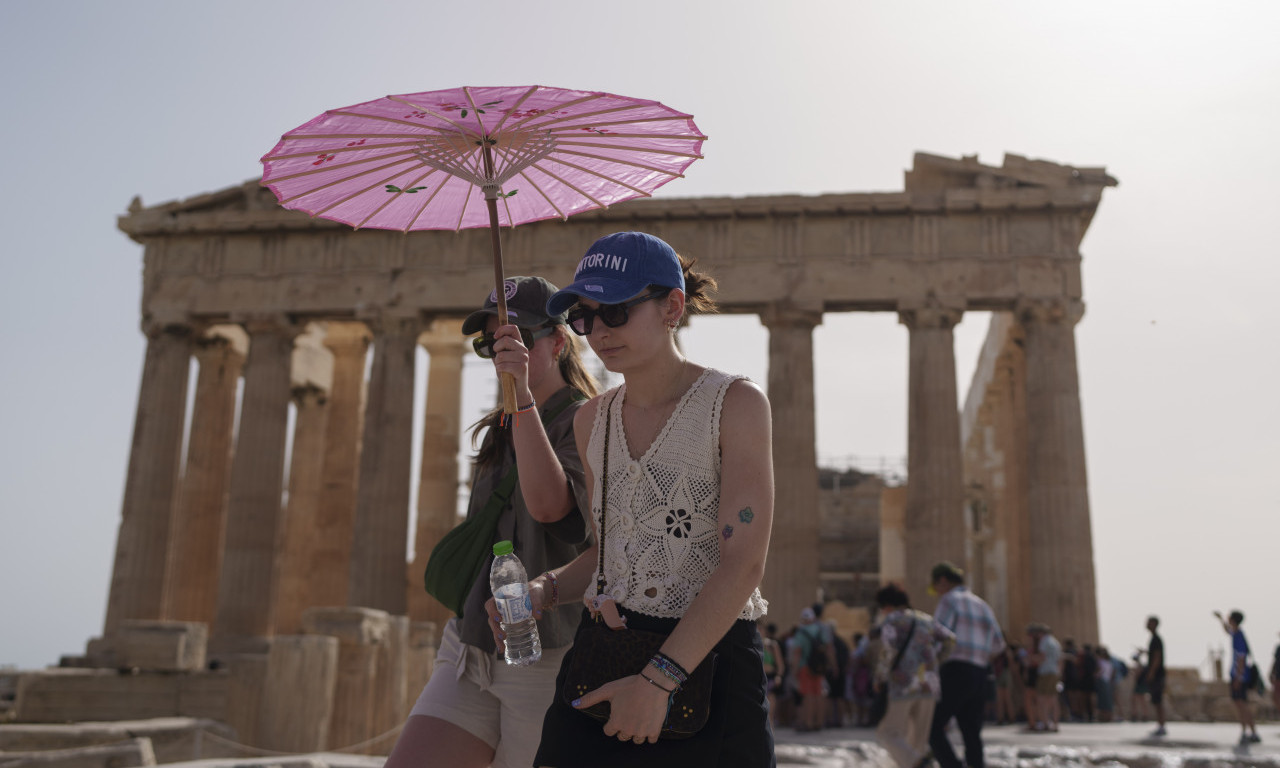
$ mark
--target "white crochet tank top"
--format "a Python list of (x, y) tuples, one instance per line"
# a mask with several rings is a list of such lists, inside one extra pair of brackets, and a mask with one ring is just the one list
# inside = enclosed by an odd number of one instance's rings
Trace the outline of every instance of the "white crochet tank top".
[[(595, 477), (602, 478), (607, 409), (612, 412), (608, 486), (609, 497), (604, 559), (606, 593), (626, 608), (655, 617), (681, 618), (721, 560), (718, 518), (720, 495), (720, 417), (724, 397), (732, 381), (743, 378), (707, 368), (681, 399), (665, 426), (639, 461), (631, 460), (622, 419), (625, 384), (605, 394), (597, 411), (587, 449), (587, 459)], [(738, 617), (754, 621), (766, 613), (767, 603), (756, 588)], [(601, 509), (601, 482), (597, 482), (593, 491), (593, 517), (599, 531)], [(586, 594), (593, 597), (597, 586), (593, 577)]]

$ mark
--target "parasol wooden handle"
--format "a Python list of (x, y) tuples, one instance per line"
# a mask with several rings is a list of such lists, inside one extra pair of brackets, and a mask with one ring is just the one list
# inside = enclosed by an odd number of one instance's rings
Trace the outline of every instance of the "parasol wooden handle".
[(500, 381), (502, 393), (503, 405), (503, 409), (506, 414), (512, 414), (516, 413), (518, 406), (516, 402), (515, 387), (515, 380), (512, 374), (504, 372), (500, 374)]
[[(502, 251), (497, 203), (500, 192), (498, 186), (494, 181), (482, 186), (489, 215), (495, 284), (494, 294), (499, 312), (498, 316), (500, 325), (505, 325), (509, 323), (505, 292), (505, 285), (502, 262)], [(514, 414), (517, 410), (514, 375), (503, 372), (500, 376), (504, 414)], [(494, 142), (487, 137), (478, 143), (481, 145), (486, 179), (494, 179), (494, 166), (491, 147)]]

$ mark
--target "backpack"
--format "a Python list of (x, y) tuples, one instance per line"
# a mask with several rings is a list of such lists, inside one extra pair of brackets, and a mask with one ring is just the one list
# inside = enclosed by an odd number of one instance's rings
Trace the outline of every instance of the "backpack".
[[(828, 669), (828, 659), (825, 649), (825, 645), (822, 641), (822, 625), (812, 624), (799, 630), (804, 637), (806, 651), (802, 664), (817, 676), (825, 676)], [(807, 630), (810, 626), (817, 629), (816, 633)]]

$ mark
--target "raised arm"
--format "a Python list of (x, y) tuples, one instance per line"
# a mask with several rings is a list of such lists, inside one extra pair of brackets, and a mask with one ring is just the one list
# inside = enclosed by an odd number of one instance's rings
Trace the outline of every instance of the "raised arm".
[[(555, 570), (561, 602), (578, 601), (591, 583), (597, 563), (599, 537), (590, 508), (583, 510), (592, 528), (591, 545), (571, 562)], [(595, 479), (592, 469), (586, 459), (589, 439), (596, 414), (602, 398), (596, 397), (581, 406), (574, 415), (574, 436), (579, 456), (582, 460), (587, 491), (588, 506), (594, 497)], [(542, 579), (537, 579), (538, 584), (542, 584)]]
[[(530, 516), (539, 523), (558, 522), (576, 507), (566, 473), (541, 423), (538, 410), (534, 410), (514, 418), (510, 428), (519, 471), (520, 489)], [(524, 347), (517, 326), (507, 325), (495, 330), (495, 369), (499, 374), (508, 373), (514, 377), (517, 405), (523, 407), (535, 402), (529, 383), (529, 368), (530, 352)], [(539, 409), (546, 404), (538, 403)]]
[[(591, 582), (598, 556), (598, 534), (593, 525), (593, 534), (590, 546), (571, 562), (551, 572), (555, 576), (556, 584), (553, 591), (550, 579), (543, 573), (530, 580), (530, 593), (536, 617), (541, 617), (543, 607), (548, 604), (554, 590), (560, 603), (575, 602), (580, 599)], [(580, 457), (585, 457), (592, 423), (599, 403), (598, 397), (581, 406), (574, 415), (574, 437)], [(498, 614), (494, 601), (491, 597), (485, 606), (490, 618), (490, 627), (500, 650), (503, 646), (503, 637), (497, 622)], [(588, 499), (593, 498), (594, 478), (591, 468), (584, 459), (583, 464)], [(587, 509), (586, 513), (589, 520), (594, 518)]]

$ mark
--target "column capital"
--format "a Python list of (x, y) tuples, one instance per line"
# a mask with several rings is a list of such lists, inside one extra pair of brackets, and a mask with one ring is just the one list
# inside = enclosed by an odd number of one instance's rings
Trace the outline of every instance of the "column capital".
[(357, 319), (366, 325), (371, 333), (377, 336), (409, 336), (415, 339), (430, 323), (430, 319), (419, 313), (408, 314), (384, 308), (367, 308), (357, 312)]
[(437, 319), (428, 324), (418, 338), (418, 343), (424, 347), (430, 354), (464, 354), (470, 346), (467, 336), (462, 333), (462, 320), (453, 318), (447, 319)]
[(291, 386), (291, 398), (296, 406), (301, 407), (308, 404), (313, 405), (323, 404), (328, 399), (328, 391), (311, 383), (297, 385)]
[(811, 330), (822, 323), (823, 315), (823, 309), (821, 303), (799, 303), (787, 301), (770, 303), (758, 314), (763, 325), (770, 330), (783, 329)]
[(962, 319), (965, 309), (964, 300), (942, 300), (931, 295), (924, 302), (903, 301), (898, 304), (899, 322), (911, 329), (935, 329), (950, 330)]
[(197, 351), (204, 350), (218, 350), (226, 348), (242, 357), (248, 354), (248, 333), (239, 325), (223, 323), (206, 326), (197, 341)]
[(269, 334), (281, 336), (291, 340), (305, 331), (307, 326), (306, 321), (298, 321), (286, 313), (242, 313), (236, 314), (231, 317), (232, 322), (242, 327), (251, 337)]
[(1083, 302), (1075, 299), (1053, 298), (1049, 299), (1019, 299), (1015, 306), (1015, 314), (1020, 323), (1066, 323), (1072, 325), (1078, 323), (1083, 316), (1085, 307)]
[(328, 322), (323, 324), (324, 330), (323, 345), (336, 354), (351, 352), (362, 354), (366, 351), (372, 336), (369, 328), (361, 323), (347, 322)]
[(203, 335), (196, 338), (192, 353), (203, 365), (208, 364), (225, 356), (243, 363), (246, 357), (246, 349), (224, 336), (220, 335)]
[(145, 315), (142, 321), (141, 329), (147, 338), (153, 340), (166, 333), (182, 337), (192, 337), (196, 331), (194, 323), (187, 317)]

